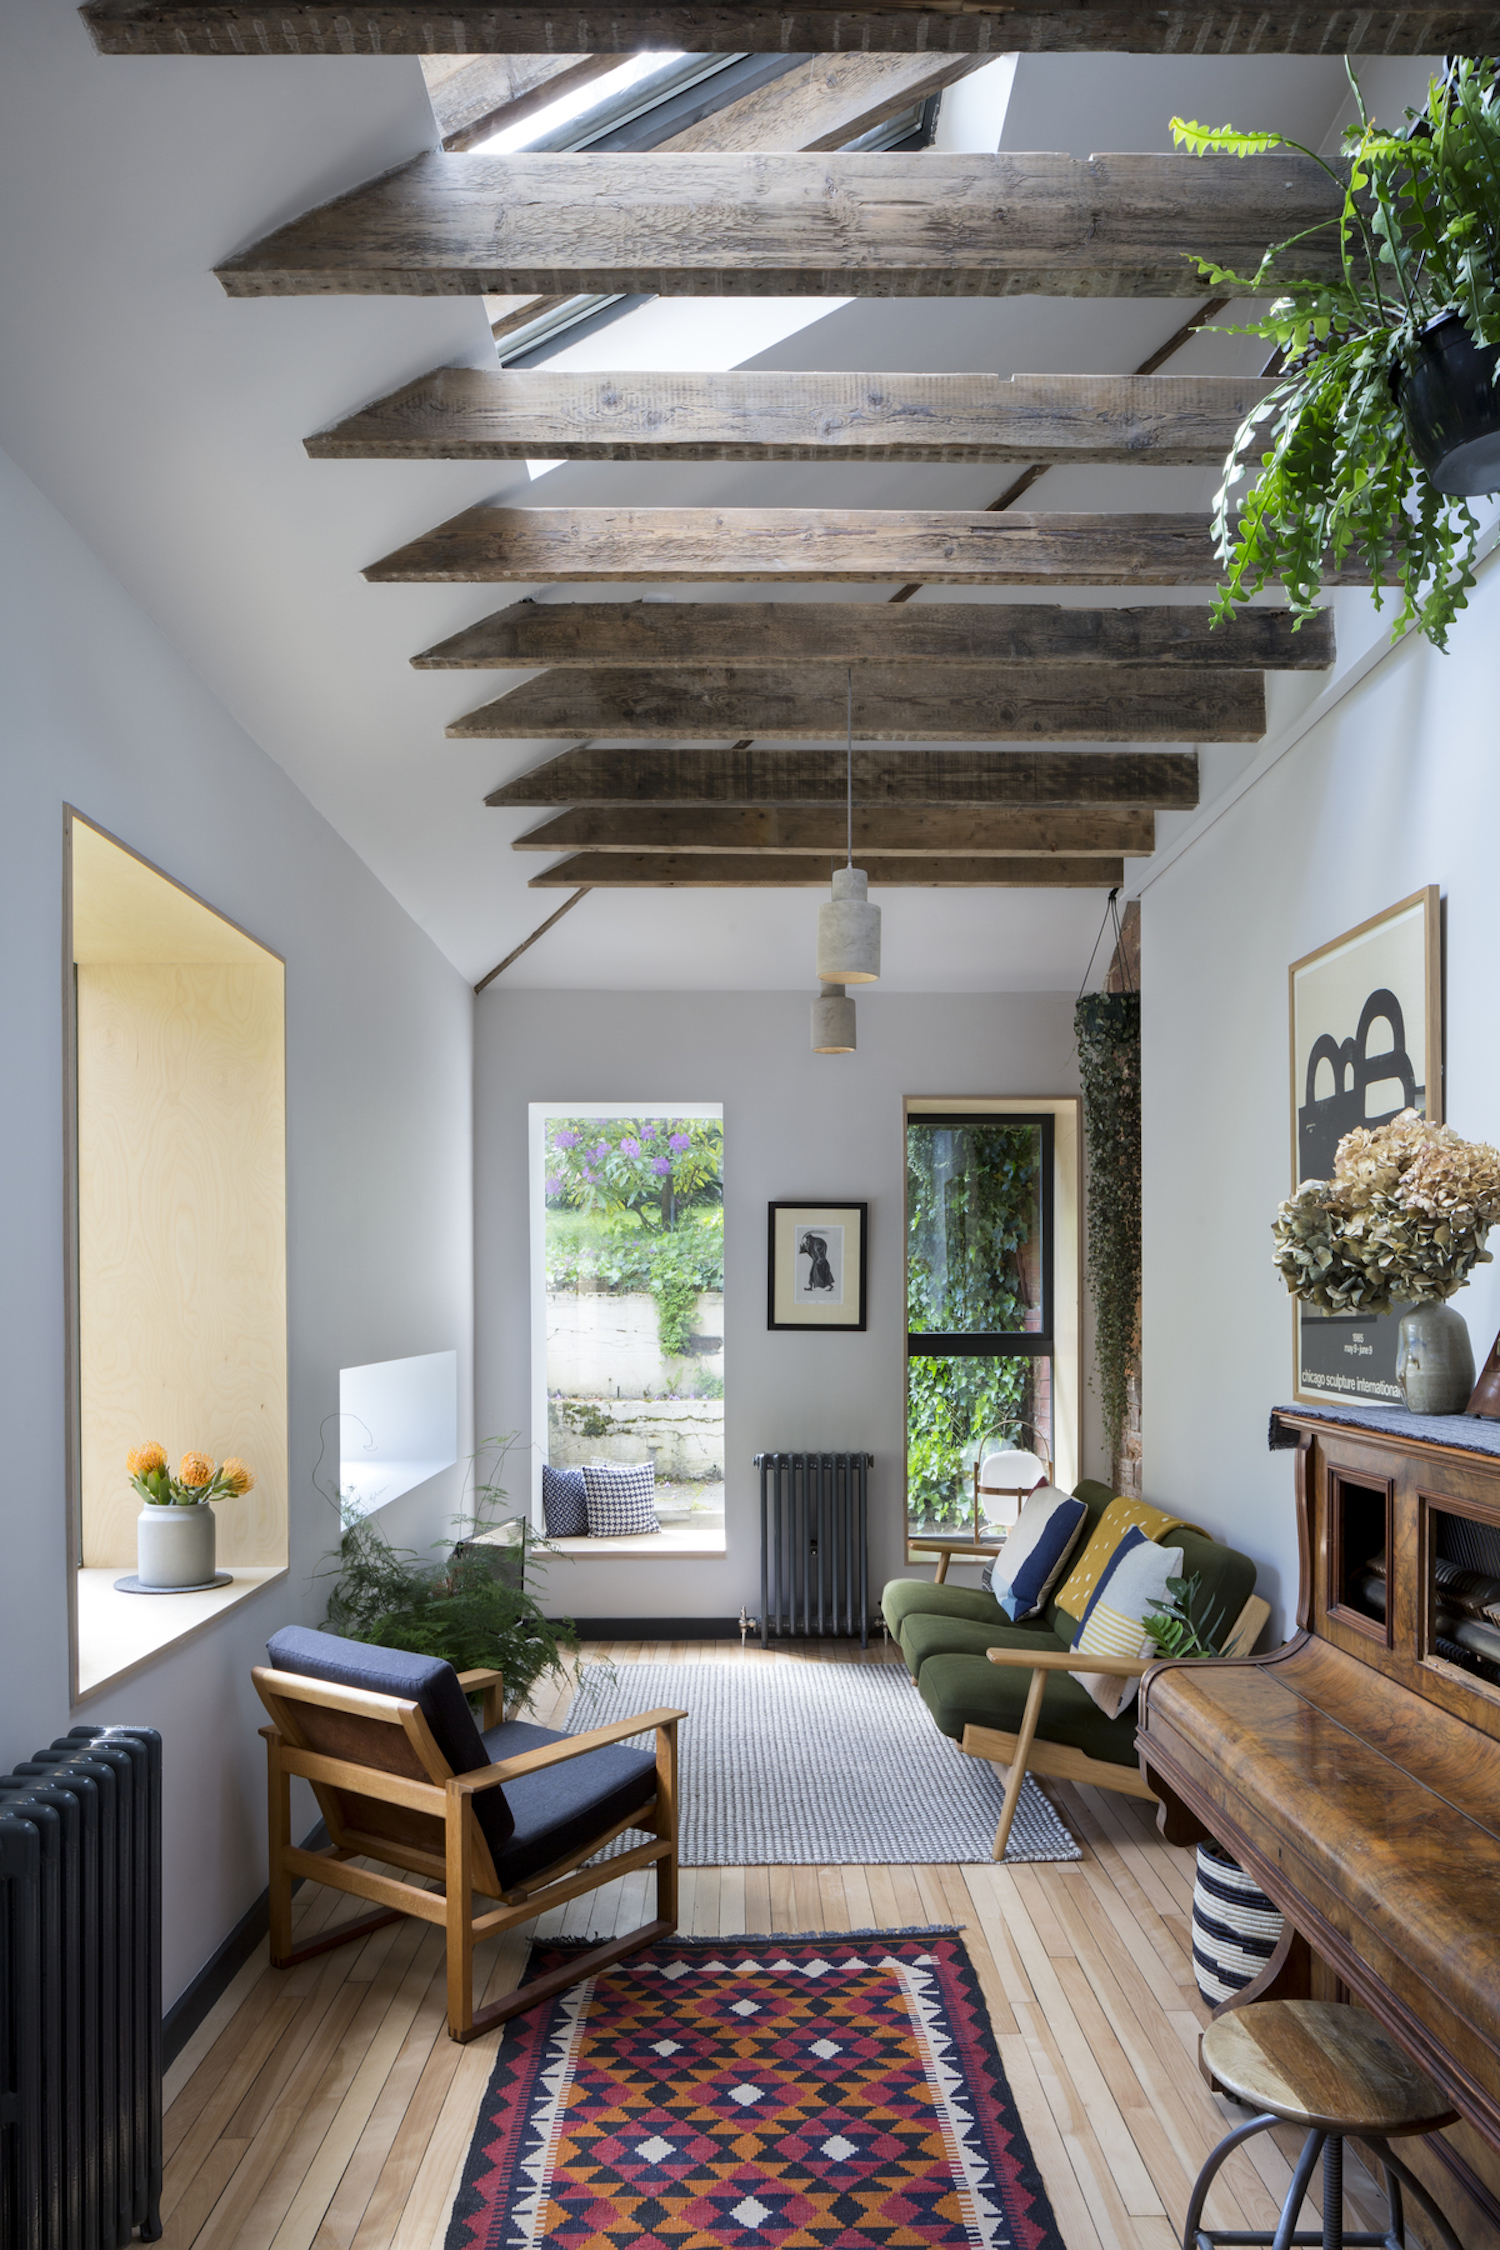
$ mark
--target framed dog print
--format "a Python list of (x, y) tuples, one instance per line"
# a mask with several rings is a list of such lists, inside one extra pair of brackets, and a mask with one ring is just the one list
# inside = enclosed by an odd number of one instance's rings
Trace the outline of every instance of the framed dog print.
[[(1290, 966), (1292, 1186), (1332, 1176), (1338, 1141), (1351, 1130), (1385, 1124), (1408, 1106), (1432, 1122), (1443, 1122), (1440, 893), (1437, 885), (1426, 887)], [(1402, 1403), (1395, 1372), (1400, 1313), (1335, 1317), (1295, 1302), (1296, 1397), (1306, 1402)]]
[(860, 1331), (866, 1328), (866, 1241), (868, 1204), (841, 1205), (805, 1202), (772, 1202), (769, 1206), (769, 1288), (768, 1325), (770, 1329), (838, 1329)]

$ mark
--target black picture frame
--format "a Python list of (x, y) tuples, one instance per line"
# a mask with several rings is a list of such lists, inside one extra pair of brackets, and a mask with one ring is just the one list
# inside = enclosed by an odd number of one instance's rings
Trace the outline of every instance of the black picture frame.
[(868, 1202), (798, 1199), (770, 1201), (768, 1208), (768, 1329), (775, 1331), (859, 1333), (867, 1328)]

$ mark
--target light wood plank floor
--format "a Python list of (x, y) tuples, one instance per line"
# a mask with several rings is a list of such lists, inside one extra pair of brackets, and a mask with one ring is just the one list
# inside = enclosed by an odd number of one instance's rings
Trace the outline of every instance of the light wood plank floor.
[[(1209, 2096), (1196, 2068), (1197, 2038), (1208, 2014), (1196, 1992), (1189, 1953), (1193, 1856), (1158, 1839), (1153, 1807), (1105, 1792), (1047, 1784), (1085, 1857), (1059, 1866), (772, 1867), (683, 1870), (681, 1928), (704, 1935), (960, 1923), (982, 1984), (1014, 2097), (1069, 2250), (1174, 2250), (1191, 2182), (1212, 2144), (1245, 2114)], [(440, 1933), (410, 1921), (285, 1973), (270, 1970), (262, 1944), (173, 2066), (167, 2082), (165, 2250), (439, 2250), (500, 2033), (461, 2049), (446, 2038)], [(1272, 2227), (1297, 2141), (1263, 2136), (1231, 2159), (1208, 2206), (1216, 2228)], [(741, 1654), (738, 1644), (614, 1644), (589, 1647), (584, 1657), (631, 1661), (849, 1661), (844, 1643)], [(648, 1918), (644, 1873), (572, 1903), (537, 1926), (543, 1934), (612, 1933)], [(475, 1981), (492, 1997), (513, 1987), (524, 1968), (526, 1938), (514, 1934), (480, 1947)], [(348, 1909), (334, 1893), (305, 1885), (298, 1895), (299, 1927), (308, 1932)], [(1384, 2219), (1351, 2151), (1351, 2223), (1369, 2229)], [(532, 1714), (544, 1724), (566, 1707), (572, 1685), (540, 1698)]]

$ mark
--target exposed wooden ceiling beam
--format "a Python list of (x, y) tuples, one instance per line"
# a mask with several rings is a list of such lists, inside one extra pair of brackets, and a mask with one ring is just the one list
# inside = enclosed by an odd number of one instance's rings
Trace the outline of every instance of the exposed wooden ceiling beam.
[(599, 373), (447, 367), (433, 371), (304, 441), (314, 459), (750, 459), (1109, 463), (1219, 465), (1245, 415), (1272, 386), (1270, 379), (1240, 377), (1051, 375), (888, 375), (740, 370), (723, 373)]
[[(1192, 810), (1200, 801), (1196, 752), (1088, 752), (856, 749), (853, 762), (855, 800), (867, 807), (934, 805), (1027, 809), (1111, 807)], [(551, 757), (488, 793), (487, 806), (843, 806), (846, 797), (845, 752), (809, 749), (600, 749), (588, 745)]]
[[(984, 63), (983, 55), (950, 53), (905, 55), (854, 53), (810, 56), (804, 63), (655, 145), (684, 153), (699, 149), (723, 152), (759, 149), (788, 152), (842, 147), (903, 108), (926, 99)], [(496, 340), (568, 302), (567, 297), (488, 296), (484, 305)]]
[(422, 67), (444, 149), (452, 153), (467, 151), (477, 142), (514, 125), (572, 91), (620, 67), (618, 54), (551, 55), (521, 54), (478, 55), (447, 58), (424, 55)]
[(904, 666), (964, 664), (1163, 665), (1238, 670), (1275, 669), (1327, 670), (1334, 661), (1333, 612), (1320, 611), (1297, 631), (1292, 611), (1250, 605), (1216, 626), (1206, 605), (1074, 610), (1053, 604), (935, 602), (902, 608), (868, 602), (537, 602), (527, 598), (493, 614), (410, 660), (416, 669), (483, 669), (652, 666), (659, 670), (712, 664), (767, 665), (898, 663)]
[[(778, 888), (827, 886), (830, 868), (826, 859), (798, 855), (594, 853), (575, 854), (531, 878), (529, 888)], [(1123, 859), (1104, 857), (870, 857), (862, 861), (872, 887), (1112, 888), (1124, 881)]]
[(851, 676), (841, 666), (717, 667), (657, 672), (650, 667), (593, 671), (562, 669), (533, 678), (448, 725), (450, 739), (728, 740), (741, 735), (785, 742), (842, 740), (852, 686), (854, 734), (864, 742), (1134, 741), (1165, 742), (1258, 741), (1265, 732), (1265, 691), (1261, 673), (1107, 666), (919, 667), (867, 663)]
[[(1117, 514), (963, 511), (575, 507), (517, 508), (480, 504), (366, 567), (369, 582), (620, 582), (627, 583), (802, 582), (893, 583), (905, 580), (963, 585), (1213, 585), (1221, 575), (1208, 517), (1183, 514)], [(1325, 584), (1369, 584), (1369, 574), (1350, 564), (1324, 573)]]
[[(1154, 813), (1145, 810), (1015, 811), (978, 808), (855, 806), (854, 848), (857, 855), (940, 856), (1150, 855), (1154, 848)], [(826, 808), (586, 808), (564, 811), (512, 841), (515, 851), (588, 850), (606, 852), (782, 853), (810, 854), (826, 860), (845, 851), (845, 813), (834, 805)]]
[(997, 53), (1112, 50), (1151, 53), (1431, 54), (1492, 52), (1499, 10), (1489, 5), (1327, 5), (1294, 0), (1257, 0), (1257, 5), (1140, 5), (1137, 0), (1062, 0), (1062, 4), (1017, 6), (1010, 0), (937, 0), (871, 0), (848, 6), (837, 0), (617, 0), (606, 9), (564, 0), (529, 0), (509, 7), (450, 0), (438, 14), (428, 0), (93, 0), (81, 10), (101, 53), (202, 55), (544, 52), (571, 46), (626, 53), (652, 47), (692, 52), (878, 50)]
[[(215, 270), (229, 295), (541, 293), (928, 295), (1201, 296), (1197, 257), (1253, 273), (1268, 242), (1316, 228), (1340, 208), (1336, 185), (1312, 158), (1279, 154), (1236, 162), (1151, 153), (959, 155), (928, 151), (767, 154), (429, 154), (284, 225)], [(1338, 267), (1335, 229), (1301, 243), (1291, 263), (1313, 276)]]

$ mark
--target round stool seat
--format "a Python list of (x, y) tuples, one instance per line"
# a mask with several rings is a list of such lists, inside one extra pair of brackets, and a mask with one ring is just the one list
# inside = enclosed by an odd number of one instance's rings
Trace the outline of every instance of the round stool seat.
[(1373, 2016), (1359, 2007), (1304, 2000), (1253, 2002), (1218, 2019), (1204, 2032), (1202, 2060), (1220, 2087), (1259, 2110), (1310, 2129), (1341, 2135), (1392, 2137), (1427, 2133), (1455, 2120), (1456, 2113), (1432, 2081), (1389, 2040)]

